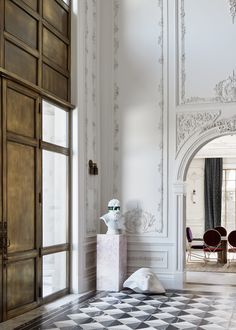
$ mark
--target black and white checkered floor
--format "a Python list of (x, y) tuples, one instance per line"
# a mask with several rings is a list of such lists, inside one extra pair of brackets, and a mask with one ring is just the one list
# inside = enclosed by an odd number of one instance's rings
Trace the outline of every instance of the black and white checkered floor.
[(53, 330), (60, 329), (64, 330), (79, 329), (91, 330), (96, 329), (111, 329), (118, 330), (141, 329), (208, 329), (214, 330), (221, 329), (236, 329), (236, 298), (231, 295), (225, 295), (209, 293), (199, 293), (187, 291), (172, 291), (168, 292), (164, 295), (147, 295), (134, 293), (128, 290), (117, 293), (100, 293), (82, 303), (76, 302), (70, 303), (58, 309), (17, 328), (19, 330), (25, 330), (48, 329)]

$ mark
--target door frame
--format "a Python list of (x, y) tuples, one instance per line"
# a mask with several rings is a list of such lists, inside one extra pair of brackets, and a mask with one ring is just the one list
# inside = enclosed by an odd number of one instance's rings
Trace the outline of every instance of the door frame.
[(181, 286), (182, 288), (185, 281), (185, 271), (186, 235), (185, 231), (186, 225), (186, 179), (189, 166), (192, 160), (198, 151), (205, 145), (215, 139), (227, 135), (231, 135), (236, 134), (236, 116), (224, 119), (220, 119), (207, 128), (202, 129), (200, 133), (197, 131), (192, 135), (186, 143), (176, 159), (175, 174), (175, 180), (173, 184), (173, 196), (175, 202), (174, 211), (176, 219), (177, 231), (177, 254), (176, 252), (177, 260), (177, 271), (180, 275), (181, 280), (182, 284)]

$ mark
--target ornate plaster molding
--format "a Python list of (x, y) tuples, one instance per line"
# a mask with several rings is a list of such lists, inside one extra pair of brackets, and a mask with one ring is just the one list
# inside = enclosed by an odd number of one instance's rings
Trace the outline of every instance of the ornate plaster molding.
[(236, 76), (234, 70), (231, 76), (230, 74), (227, 79), (220, 81), (217, 85), (216, 83), (215, 89), (217, 96), (220, 102), (226, 103), (229, 102), (236, 102)]
[(209, 130), (216, 129), (219, 134), (223, 135), (229, 133), (236, 133), (236, 115), (230, 118), (225, 118), (218, 120), (211, 124), (202, 128), (202, 132), (205, 132)]
[(137, 207), (137, 208), (127, 211), (123, 216), (125, 229), (127, 233), (132, 234), (138, 234), (153, 233), (157, 232), (161, 234), (163, 225), (162, 224), (162, 218), (158, 219), (152, 214)]
[(232, 22), (234, 25), (234, 22), (236, 14), (236, 0), (229, 0), (230, 12), (230, 14), (232, 18)]
[(210, 125), (216, 121), (219, 117), (221, 113), (220, 109), (219, 111), (203, 112), (186, 112), (178, 113), (176, 116), (176, 153), (178, 154), (179, 151), (192, 135), (198, 131), (201, 131), (201, 127), (205, 127), (206, 125)]

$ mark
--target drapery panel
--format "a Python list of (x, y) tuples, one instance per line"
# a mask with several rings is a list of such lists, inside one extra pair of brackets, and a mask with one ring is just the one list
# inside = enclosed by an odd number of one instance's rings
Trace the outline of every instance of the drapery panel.
[(221, 198), (222, 190), (223, 164), (223, 158), (206, 158), (205, 161), (204, 189), (205, 211), (205, 230), (211, 229), (217, 226), (221, 226), (221, 214), (222, 196)]

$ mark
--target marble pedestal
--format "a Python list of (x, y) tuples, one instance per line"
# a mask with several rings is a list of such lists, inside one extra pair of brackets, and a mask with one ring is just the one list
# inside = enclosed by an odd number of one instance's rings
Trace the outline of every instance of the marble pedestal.
[(125, 235), (116, 235), (98, 234), (97, 237), (97, 290), (114, 291), (118, 291), (122, 289), (123, 283), (126, 279), (127, 271), (127, 239)]

